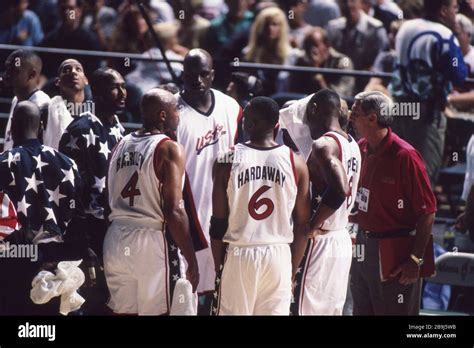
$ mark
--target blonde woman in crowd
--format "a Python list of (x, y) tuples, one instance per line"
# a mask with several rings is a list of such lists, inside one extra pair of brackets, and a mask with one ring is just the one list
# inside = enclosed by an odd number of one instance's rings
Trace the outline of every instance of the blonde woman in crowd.
[[(252, 26), (248, 46), (244, 48), (243, 52), (245, 60), (249, 62), (267, 64), (273, 64), (294, 65), (295, 61), (301, 54), (300, 50), (291, 47), (288, 40), (289, 30), (288, 23), (284, 13), (281, 9), (274, 7), (270, 7), (261, 11), (255, 20)], [(288, 72), (280, 71), (258, 71), (258, 76), (263, 82), (263, 86), (266, 96), (279, 92), (287, 91)]]

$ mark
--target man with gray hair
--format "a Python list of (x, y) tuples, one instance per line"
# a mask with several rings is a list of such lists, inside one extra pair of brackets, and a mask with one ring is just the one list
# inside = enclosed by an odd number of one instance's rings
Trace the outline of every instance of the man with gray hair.
[(351, 115), (351, 121), (359, 141), (362, 158), (362, 166), (356, 203), (357, 212), (351, 220), (359, 226), (355, 244), (364, 250), (364, 259), (353, 261), (351, 272), (351, 289), (354, 301), (354, 315), (415, 315), (419, 314), (421, 279), (420, 275), (430, 274), (433, 269), (421, 267), (425, 263), (432, 265), (433, 256), (425, 252), (433, 248), (431, 234), (436, 208), (436, 202), (423, 161), (419, 153), (409, 144), (397, 136), (390, 128), (393, 118), (390, 98), (379, 92), (364, 92), (356, 96)]
[(456, 14), (456, 36), (459, 42), (462, 53), (466, 64), (468, 68), (468, 72), (470, 75), (474, 74), (474, 51), (471, 41), (473, 33), (473, 25), (471, 19), (462, 14)]

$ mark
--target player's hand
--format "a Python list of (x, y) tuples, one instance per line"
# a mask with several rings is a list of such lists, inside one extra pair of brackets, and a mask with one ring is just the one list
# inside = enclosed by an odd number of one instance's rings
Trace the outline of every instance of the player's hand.
[(409, 285), (414, 283), (418, 280), (420, 273), (420, 268), (413, 260), (409, 260), (397, 267), (390, 275), (390, 277), (395, 277), (400, 276), (399, 283), (403, 285)]
[(196, 292), (197, 287), (199, 283), (199, 276), (200, 278), (198, 264), (196, 259), (195, 258), (192, 262), (188, 262), (188, 267), (186, 275), (187, 280), (191, 283), (193, 291), (193, 293)]

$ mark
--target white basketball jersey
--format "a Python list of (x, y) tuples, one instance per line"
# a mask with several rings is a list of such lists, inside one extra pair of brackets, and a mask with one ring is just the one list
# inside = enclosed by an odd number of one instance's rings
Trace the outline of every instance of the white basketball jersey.
[(223, 240), (226, 242), (238, 245), (253, 245), (289, 243), (293, 242), (293, 229), (292, 214), (295, 204), (297, 192), (297, 174), (294, 162), (292, 150), (284, 145), (280, 145), (272, 148), (256, 148), (248, 144), (237, 144), (234, 149), (234, 159), (227, 188), (227, 192), (230, 211), (228, 229)]
[(358, 189), (358, 184), (360, 175), (361, 157), (359, 146), (355, 140), (348, 134), (349, 140), (343, 136), (335, 132), (329, 132), (324, 135), (335, 139), (338, 144), (340, 151), (340, 158), (346, 173), (348, 182), (351, 189), (350, 195), (346, 199), (346, 200), (336, 212), (327, 219), (325, 221), (322, 226), (322, 229), (327, 230), (338, 230), (345, 229), (348, 223), (348, 219), (355, 202)]
[(191, 231), (196, 231), (199, 235), (200, 244), (205, 248), (209, 246), (209, 230), (212, 211), (212, 191), (213, 187), (212, 174), (213, 165), (218, 155), (226, 152), (235, 144), (239, 120), (241, 116), (241, 108), (235, 100), (219, 91), (211, 89), (213, 104), (208, 114), (204, 114), (194, 109), (183, 99), (181, 95), (177, 94), (178, 106), (180, 113), (180, 121), (177, 131), (177, 141), (183, 145), (186, 157), (186, 172), (189, 182), (186, 186), (186, 194), (190, 196), (193, 204), (192, 209), (194, 213), (190, 217)]
[(159, 146), (170, 138), (162, 134), (150, 134), (140, 135), (133, 133), (126, 136), (118, 143), (110, 161), (108, 175), (108, 187), (109, 203), (111, 210), (110, 221), (118, 220), (127, 225), (145, 226), (162, 230), (164, 222), (162, 188), (155, 165)]

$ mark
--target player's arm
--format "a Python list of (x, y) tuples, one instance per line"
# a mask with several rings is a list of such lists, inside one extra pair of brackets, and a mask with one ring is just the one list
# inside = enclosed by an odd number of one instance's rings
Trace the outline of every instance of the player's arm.
[(294, 156), (295, 165), (298, 176), (298, 182), (297, 193), (294, 210), (293, 209), (294, 231), (294, 239), (291, 245), (292, 259), (292, 276), (294, 277), (304, 255), (305, 250), (310, 234), (309, 223), (311, 216), (311, 205), (309, 187), (309, 176), (308, 169), (303, 159), (299, 156)]
[(323, 179), (327, 187), (313, 217), (312, 216), (310, 227), (313, 233), (317, 233), (318, 229), (321, 227), (325, 220), (331, 216), (346, 200), (347, 194), (349, 190), (347, 179), (343, 165), (339, 158), (339, 148), (334, 142), (325, 138), (321, 138), (313, 143), (313, 149), (307, 165), (311, 167), (311, 171), (315, 172), (318, 167), (318, 172), (322, 173)]
[(187, 279), (191, 282), (193, 288), (193, 292), (195, 291), (199, 282), (199, 271), (194, 249), (190, 235), (188, 218), (185, 211), (182, 193), (182, 180), (185, 168), (185, 161), (184, 152), (182, 146), (175, 142), (171, 141), (166, 141), (159, 149), (159, 157), (162, 163), (160, 167), (161, 178), (163, 185), (164, 216), (170, 233), (188, 263)]
[(229, 210), (227, 192), (227, 184), (229, 179), (231, 164), (229, 163), (220, 163), (216, 161), (213, 167), (213, 174), (212, 211), (210, 230), (211, 246), (216, 272), (218, 271), (221, 264), (223, 263), (225, 254), (225, 242), (224, 244), (223, 239), (228, 227)]

